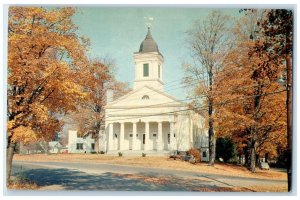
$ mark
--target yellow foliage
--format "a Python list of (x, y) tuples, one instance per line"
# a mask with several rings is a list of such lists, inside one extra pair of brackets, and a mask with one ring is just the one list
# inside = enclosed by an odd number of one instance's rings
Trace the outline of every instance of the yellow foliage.
[(216, 127), (217, 134), (221, 136), (230, 136), (237, 144), (240, 150), (254, 141), (256, 142), (256, 149), (259, 154), (263, 155), (267, 153), (276, 157), (277, 148), (284, 148), (286, 145), (286, 97), (285, 87), (276, 81), (277, 76), (279, 79), (280, 72), (284, 70), (284, 66), (274, 64), (269, 61), (269, 67), (274, 69), (273, 79), (267, 76), (268, 71), (260, 70), (260, 75), (253, 78), (255, 73), (261, 68), (261, 62), (267, 59), (263, 56), (260, 57), (256, 56), (249, 57), (250, 48), (254, 46), (254, 41), (247, 39), (247, 32), (243, 32), (247, 24), (239, 24), (235, 30), (237, 38), (235, 47), (228, 54), (223, 64), (224, 68), (218, 75), (215, 80), (214, 87), (214, 102), (216, 106), (216, 111), (214, 116), (214, 120)]
[(83, 40), (76, 35), (76, 27), (73, 23), (71, 18), (75, 13), (76, 9), (68, 7), (46, 9), (42, 7), (19, 7), (13, 6), (9, 8), (8, 31), (8, 109), (7, 136), (11, 137), (13, 142), (19, 141), (26, 142), (41, 140), (51, 140), (56, 132), (58, 132), (63, 124), (55, 116), (59, 113), (64, 113), (76, 110), (76, 106), (87, 98), (87, 94), (84, 90), (83, 82), (84, 78), (82, 74), (88, 64), (86, 53), (88, 46), (88, 39)]
[(30, 143), (28, 142), (36, 141), (37, 139), (37, 135), (32, 129), (32, 127), (28, 127), (20, 126), (13, 130), (12, 140), (13, 142), (17, 142), (21, 141), (25, 144)]

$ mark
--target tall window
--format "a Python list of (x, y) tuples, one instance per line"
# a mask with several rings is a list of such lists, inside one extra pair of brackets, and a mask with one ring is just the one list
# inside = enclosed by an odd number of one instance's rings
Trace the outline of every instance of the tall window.
[(158, 65), (158, 76), (160, 79), (160, 65)]
[(143, 75), (144, 77), (148, 77), (149, 75), (149, 65), (150, 64), (147, 63), (143, 64)]
[(91, 149), (94, 150), (95, 150), (95, 143), (91, 143)]

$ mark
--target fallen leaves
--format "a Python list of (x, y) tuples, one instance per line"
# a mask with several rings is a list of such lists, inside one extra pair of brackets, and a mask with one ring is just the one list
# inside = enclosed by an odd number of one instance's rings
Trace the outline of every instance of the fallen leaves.
[(102, 163), (137, 166), (165, 169), (169, 169), (181, 171), (189, 171), (203, 173), (209, 173), (213, 174), (233, 176), (242, 177), (246, 177), (263, 179), (280, 180), (287, 180), (287, 176), (285, 172), (276, 171), (272, 170), (268, 170), (268, 171), (257, 169), (257, 173), (252, 173), (243, 166), (238, 166), (231, 164), (220, 163), (216, 163), (213, 167), (208, 165), (207, 163), (200, 163), (192, 164), (179, 160), (174, 160), (166, 157), (158, 156), (149, 156), (145, 157), (129, 156), (118, 157), (117, 155), (93, 154), (49, 154), (51, 155), (40, 154), (22, 155), (16, 154), (14, 157), (14, 161), (45, 162), (79, 162)]
[(38, 190), (40, 187), (35, 183), (31, 181), (27, 180), (17, 180), (19, 179), (11, 181), (7, 184), (7, 189), (12, 190)]
[(126, 174), (121, 176), (123, 176), (123, 177), (131, 179), (137, 179), (142, 180), (147, 183), (164, 184), (168, 184), (166, 183), (170, 182), (170, 179), (165, 177), (154, 177), (142, 175), (136, 174)]

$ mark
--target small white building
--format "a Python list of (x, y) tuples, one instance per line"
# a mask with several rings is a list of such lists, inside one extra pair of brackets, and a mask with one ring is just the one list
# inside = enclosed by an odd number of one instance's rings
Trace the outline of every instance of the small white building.
[(68, 133), (68, 153), (90, 153), (95, 152), (95, 139), (92, 138), (92, 134), (86, 134), (86, 135), (82, 137), (78, 137), (77, 131), (71, 130), (69, 130)]
[(112, 101), (112, 94), (110, 91), (107, 96), (108, 100), (105, 109), (105, 131), (101, 132), (99, 138), (100, 150), (107, 152), (121, 151), (141, 151), (145, 152), (149, 151), (160, 152), (186, 151), (192, 148), (196, 148), (201, 149), (203, 160), (207, 160), (208, 156), (208, 132), (204, 125), (205, 122), (203, 117), (189, 109), (188, 105), (178, 100), (164, 91), (163, 73), (164, 65), (164, 57), (160, 52), (156, 43), (153, 39), (149, 28), (145, 39), (141, 44), (138, 52), (134, 53), (135, 72), (135, 79), (132, 91), (124, 96)]

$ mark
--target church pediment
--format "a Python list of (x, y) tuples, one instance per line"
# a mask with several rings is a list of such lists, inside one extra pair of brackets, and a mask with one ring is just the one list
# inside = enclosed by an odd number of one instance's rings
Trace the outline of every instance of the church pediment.
[(114, 101), (109, 103), (106, 107), (107, 109), (112, 108), (143, 107), (169, 107), (186, 106), (186, 104), (182, 103), (172, 96), (165, 93), (161, 91), (155, 89), (149, 86), (145, 85), (140, 88), (136, 89)]

